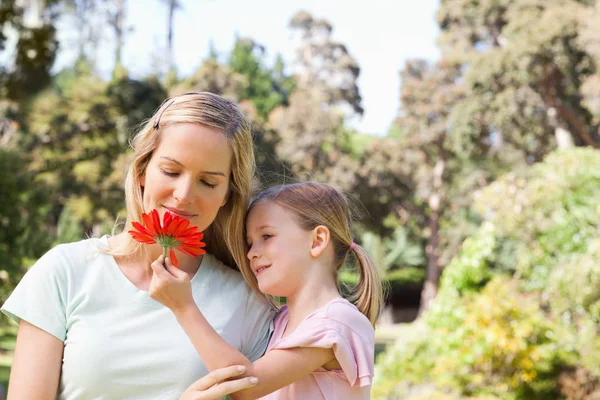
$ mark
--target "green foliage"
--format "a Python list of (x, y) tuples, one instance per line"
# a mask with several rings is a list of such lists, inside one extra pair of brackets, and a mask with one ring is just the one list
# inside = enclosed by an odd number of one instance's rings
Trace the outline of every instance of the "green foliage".
[(404, 267), (413, 267), (422, 266), (425, 261), (422, 249), (420, 245), (411, 241), (405, 228), (400, 226), (395, 229), (390, 237), (382, 238), (374, 233), (370, 232), (363, 233), (361, 237), (361, 244), (372, 258), (377, 266), (383, 271), (387, 271)]
[(406, 395), (425, 385), (462, 396), (491, 395), (504, 399), (537, 399), (558, 398), (564, 391), (585, 391), (584, 386), (564, 388), (558, 383), (560, 374), (576, 368), (596, 382), (600, 381), (600, 339), (598, 333), (600, 309), (600, 269), (597, 261), (600, 254), (599, 234), (600, 208), (596, 200), (600, 195), (600, 152), (592, 149), (574, 149), (551, 154), (544, 162), (517, 173), (509, 173), (477, 194), (476, 207), (487, 219), (475, 234), (465, 241), (458, 256), (445, 268), (435, 305), (378, 362), (379, 377), (374, 390), (379, 398)]
[(556, 398), (556, 369), (561, 360), (560, 348), (554, 340), (554, 327), (545, 317), (536, 301), (519, 293), (513, 281), (495, 277), (480, 293), (473, 293), (462, 296), (450, 286), (439, 294), (435, 305), (428, 313), (421, 325), (416, 325), (410, 337), (402, 337), (378, 362), (378, 380), (375, 385), (374, 398), (386, 398), (391, 395), (402, 395), (398, 391), (403, 388), (397, 383), (403, 381), (413, 388), (427, 382), (440, 389), (453, 391), (466, 395), (495, 395), (505, 399), (539, 399)]
[(600, 377), (600, 336), (597, 331), (600, 326), (600, 269), (597, 264), (600, 259), (600, 237), (591, 242), (586, 252), (582, 254), (575, 254), (565, 259), (552, 270), (547, 286), (544, 291), (544, 297), (554, 320), (562, 322), (567, 330), (567, 334), (559, 338), (565, 348), (574, 347), (575, 353), (581, 357), (581, 365), (587, 369), (596, 377)]
[(46, 229), (46, 218), (50, 209), (44, 186), (34, 182), (31, 176), (26, 170), (26, 163), (17, 153), (0, 148), (0, 193), (3, 193), (0, 197), (0, 257), (3, 261), (0, 270), (0, 302), (3, 302), (14, 286), (21, 278), (29, 261), (38, 257), (45, 251), (50, 243)]
[(276, 66), (277, 70), (277, 76), (274, 76), (273, 72), (264, 67), (261, 59), (264, 54), (264, 48), (250, 39), (242, 39), (238, 38), (230, 55), (228, 64), (234, 72), (241, 74), (246, 78), (248, 85), (240, 94), (240, 99), (247, 99), (251, 100), (262, 119), (267, 120), (269, 113), (277, 106), (287, 103), (287, 97), (289, 94), (286, 89), (289, 84), (289, 79), (283, 75), (283, 61), (280, 57)]
[(452, 287), (461, 294), (465, 294), (469, 292), (477, 292), (483, 287), (492, 276), (492, 272), (490, 269), (496, 247), (496, 238), (494, 234), (494, 226), (486, 222), (482, 227), (476, 236), (470, 237), (466, 239), (458, 256), (452, 260), (446, 268), (441, 281), (442, 286), (447, 287)]
[(71, 211), (71, 208), (68, 204), (62, 211), (59, 218), (57, 226), (57, 235), (56, 244), (73, 242), (81, 240), (85, 238), (84, 230), (78, 218), (76, 218), (73, 211)]
[(553, 153), (543, 163), (537, 164), (523, 174), (510, 173), (492, 184), (478, 195), (475, 207), (482, 215), (487, 215), (498, 230), (498, 235), (511, 242), (507, 249), (512, 257), (507, 254), (501, 255), (513, 265), (518, 275), (523, 278), (527, 288), (531, 290), (544, 288), (547, 284), (551, 270), (563, 262), (562, 258), (573, 253), (582, 253), (587, 251), (590, 240), (598, 237), (598, 221), (600, 221), (600, 206), (596, 200), (600, 195), (600, 157), (597, 151), (589, 149), (575, 149), (570, 151)]

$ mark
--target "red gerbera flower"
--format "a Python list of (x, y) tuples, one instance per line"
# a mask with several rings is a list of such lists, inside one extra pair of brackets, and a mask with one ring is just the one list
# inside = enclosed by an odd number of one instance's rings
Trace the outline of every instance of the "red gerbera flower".
[(142, 213), (143, 225), (137, 222), (132, 222), (134, 229), (127, 232), (137, 241), (148, 244), (159, 244), (163, 249), (163, 256), (167, 257), (167, 250), (172, 263), (177, 267), (178, 263), (173, 250), (177, 249), (182, 252), (191, 256), (195, 256), (207, 253), (203, 248), (207, 245), (202, 241), (203, 237), (203, 232), (198, 232), (196, 225), (191, 227), (188, 220), (173, 214), (168, 211), (164, 213), (162, 226), (158, 211), (155, 209), (148, 214)]

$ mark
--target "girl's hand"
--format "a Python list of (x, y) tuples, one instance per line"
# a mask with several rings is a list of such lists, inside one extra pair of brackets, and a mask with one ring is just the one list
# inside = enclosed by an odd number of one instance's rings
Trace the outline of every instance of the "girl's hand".
[(212, 371), (208, 374), (191, 385), (181, 396), (178, 400), (216, 400), (228, 394), (232, 393), (255, 386), (258, 382), (257, 378), (247, 377), (227, 381), (227, 379), (239, 376), (245, 372), (245, 366), (231, 366)]
[(174, 266), (168, 257), (165, 260), (162, 255), (151, 264), (153, 274), (149, 289), (149, 296), (175, 312), (179, 312), (191, 305), (195, 306), (192, 294), (190, 280), (188, 274)]

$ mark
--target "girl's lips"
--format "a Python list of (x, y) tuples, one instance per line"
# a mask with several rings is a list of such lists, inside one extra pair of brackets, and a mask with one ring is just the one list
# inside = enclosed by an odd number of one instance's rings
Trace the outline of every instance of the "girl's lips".
[(262, 274), (265, 270), (269, 268), (271, 266), (261, 266), (255, 270), (255, 274), (257, 277)]

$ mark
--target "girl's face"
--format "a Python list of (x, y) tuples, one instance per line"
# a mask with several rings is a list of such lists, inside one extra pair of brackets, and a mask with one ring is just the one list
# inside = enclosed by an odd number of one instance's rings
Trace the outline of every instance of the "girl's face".
[(313, 240), (313, 232), (304, 230), (298, 225), (291, 212), (273, 202), (266, 201), (253, 206), (248, 216), (246, 227), (249, 250), (247, 254), (252, 270), (257, 278), (259, 288), (262, 292), (275, 296), (287, 297), (296, 292), (305, 280), (305, 274), (308, 270), (302, 267), (311, 261), (310, 251)]
[(215, 128), (189, 123), (182, 123), (169, 126), (161, 134), (161, 141), (151, 158), (141, 181), (143, 188), (143, 206), (146, 213), (156, 208), (162, 217), (166, 210), (189, 220), (192, 225), (196, 225), (201, 232), (211, 225), (221, 207), (226, 204), (228, 196), (232, 154), (228, 143), (223, 133)]

